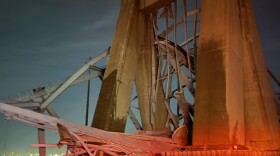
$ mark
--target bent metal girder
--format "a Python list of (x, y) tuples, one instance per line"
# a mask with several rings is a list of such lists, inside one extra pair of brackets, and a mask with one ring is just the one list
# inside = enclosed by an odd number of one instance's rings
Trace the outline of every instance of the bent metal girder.
[[(8, 105), (9, 104), (0, 103), (0, 112), (4, 114), (7, 119), (15, 120), (38, 128), (43, 129), (59, 132), (61, 139), (57, 146), (66, 145), (73, 148), (68, 149), (71, 150), (75, 150), (72, 154), (76, 154), (74, 145), (75, 146), (80, 149), (84, 149), (88, 154), (92, 155), (97, 150), (102, 151), (111, 155), (117, 155), (117, 153), (124, 153), (124, 155), (143, 154), (153, 154), (175, 150), (178, 150), (178, 148), (183, 146), (176, 137), (180, 136), (174, 136), (173, 139), (140, 135), (134, 135), (121, 133), (111, 132), (106, 131), (86, 126), (61, 119), (49, 116), (43, 114), (20, 108)], [(41, 145), (36, 144), (37, 147), (51, 146), (53, 145)], [(183, 126), (177, 133), (180, 135), (180, 131), (184, 130)]]
[[(105, 57), (109, 54), (110, 50), (110, 48), (108, 48), (108, 49), (103, 52), (102, 52), (97, 56), (91, 62), (87, 63), (75, 72), (75, 79), (71, 84), (66, 86), (65, 83), (69, 81), (69, 79), (74, 76), (70, 76), (66, 81), (56, 85), (52, 86), (48, 86), (38, 87), (31, 90), (30, 92), (31, 93), (24, 96), (19, 97), (10, 99), (1, 100), (1, 102), (7, 103), (7, 104), (23, 108), (26, 108), (34, 110), (39, 110), (42, 105), (42, 103), (46, 101), (49, 97), (53, 97), (55, 95), (56, 97), (65, 90), (70, 87), (74, 85), (77, 85), (85, 81), (98, 77), (103, 77), (104, 72), (105, 68), (100, 70), (100, 68), (93, 65), (99, 61), (99, 60)], [(186, 52), (181, 48), (179, 48), (180, 61), (184, 66), (188, 66), (188, 62), (185, 58)], [(170, 41), (168, 41), (168, 46), (170, 50), (170, 54), (167, 54), (171, 56), (169, 62), (174, 62), (174, 51), (171, 49), (174, 49), (174, 43)], [(53, 100), (49, 100), (48, 99), (49, 103), (46, 110), (49, 112), (53, 112), (55, 113), (50, 113), (50, 115), (54, 114), (58, 114), (52, 109), (51, 104), (55, 98)], [(165, 46), (165, 42), (164, 38), (160, 37), (159, 43), (160, 48), (161, 47)], [(134, 116), (132, 111), (130, 110), (129, 116), (133, 118), (134, 118), (133, 122), (138, 122)], [(89, 73), (84, 71), (85, 67), (86, 68), (94, 69), (94, 71)], [(167, 52), (162, 47), (161, 53), (166, 56)], [(140, 130), (141, 124), (136, 124), (139, 125), (135, 128)], [(172, 69), (173, 67), (173, 72), (175, 72), (175, 67), (173, 63)], [(63, 90), (62, 92), (58, 93), (58, 89)], [(191, 60), (193, 64), (193, 56), (191, 56)], [(192, 42), (191, 38), (188, 42)], [(187, 77), (184, 75), (182, 75), (182, 77)], [(173, 93), (176, 91), (174, 90), (171, 92)], [(155, 44), (159, 44), (158, 43), (155, 42)], [(164, 80), (167, 78), (163, 78)], [(58, 115), (54, 116), (58, 117)], [(96, 60), (98, 61), (93, 61)]]
[(86, 126), (61, 119), (49, 116), (24, 109), (8, 105), (9, 104), (0, 103), (0, 112), (5, 115), (6, 119), (14, 120), (42, 129), (44, 129), (56, 132), (60, 134), (61, 138), (57, 144), (32, 144), (33, 147), (56, 147), (67, 146), (67, 152), (64, 156), (80, 155), (87, 154), (91, 156), (107, 154), (108, 155), (116, 156), (121, 155), (142, 155), (151, 156), (155, 155), (170, 156), (182, 155), (183, 156), (201, 155), (202, 156), (206, 155), (213, 156), (219, 155), (228, 156), (233, 156), (237, 155), (241, 156), (254, 155), (262, 155), (279, 156), (280, 151), (259, 151), (249, 150), (245, 147), (239, 146), (196, 146), (192, 147), (183, 145), (186, 143), (182, 143), (182, 137), (187, 137), (181, 132), (186, 130), (186, 127), (181, 127), (176, 130), (171, 138), (154, 137), (140, 134), (136, 135), (127, 134), (114, 132), (110, 132)]

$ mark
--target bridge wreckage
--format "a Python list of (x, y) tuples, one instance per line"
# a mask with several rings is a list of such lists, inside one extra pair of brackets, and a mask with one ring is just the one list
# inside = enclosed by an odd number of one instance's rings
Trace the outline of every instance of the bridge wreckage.
[[(16, 120), (38, 128), (39, 138), (39, 144), (32, 145), (39, 148), (40, 155), (46, 155), (46, 147), (54, 147), (67, 146), (67, 155), (150, 155), (219, 156), (253, 156), (280, 156), (280, 126), (279, 121), (280, 107), (269, 81), (269, 74), (280, 85), (277, 79), (266, 67), (250, 0), (220, 0), (212, 1), (202, 0), (201, 4), (194, 0), (123, 0), (122, 1), (112, 46), (88, 62), (61, 84), (51, 87), (41, 87), (34, 89), (30, 95), (13, 99), (2, 100), (0, 104), (0, 111), (5, 115), (7, 119)], [(102, 84), (91, 127), (60, 119), (51, 104), (64, 90), (69, 87), (98, 77), (102, 79)], [(135, 82), (138, 102), (141, 119), (141, 123), (135, 116), (134, 111), (130, 106), (132, 89)], [(58, 144), (44, 144), (44, 130), (56, 131), (61, 136)], [(126, 124), (127, 117), (130, 117), (137, 130), (136, 134), (123, 134)], [(107, 57), (108, 61), (105, 68), (101, 68), (96, 65), (100, 60)], [(49, 115), (43, 115), (46, 110)]]

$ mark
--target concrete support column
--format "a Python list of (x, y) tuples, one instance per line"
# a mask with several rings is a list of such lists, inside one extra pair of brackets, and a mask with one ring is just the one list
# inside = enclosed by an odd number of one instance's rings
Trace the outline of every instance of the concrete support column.
[(138, 26), (140, 24), (145, 21), (138, 20), (138, 0), (123, 0), (121, 6), (115, 33), (110, 52), (109, 57), (108, 63), (107, 63), (102, 85), (97, 105), (93, 120), (92, 126), (97, 128), (112, 131), (124, 132), (127, 117), (128, 107), (129, 109), (133, 82), (135, 77), (135, 72), (137, 67), (138, 53), (139, 48), (138, 39), (138, 35), (142, 35), (140, 34), (143, 33), (142, 28)]
[(253, 13), (252, 5), (250, 0), (244, 0), (241, 4), (241, 11), (242, 21), (243, 35), (244, 57), (244, 89), (245, 119), (246, 145), (252, 148), (263, 149), (280, 149), (280, 131), (275, 104), (275, 96), (272, 87), (270, 83), (266, 65), (258, 32), (255, 19)]
[(194, 112), (193, 139), (193, 145), (245, 145), (244, 130), (244, 119), (243, 86), (243, 60), (241, 24), (238, 7), (238, 0), (219, 0), (211, 1), (205, 0), (202, 1), (200, 29), (199, 48), (197, 58), (197, 70), (196, 93), (195, 98), (196, 100)]
[[(142, 123), (143, 129), (149, 131), (168, 131), (168, 129), (165, 125), (167, 120), (167, 112), (164, 103), (164, 98), (162, 85), (157, 86), (159, 87), (157, 94), (156, 107), (155, 113), (151, 111), (151, 103), (152, 103), (151, 99), (152, 79), (152, 40), (151, 36), (152, 34), (151, 29), (151, 25), (150, 20), (148, 15), (141, 14), (140, 18), (144, 18), (146, 22), (141, 25), (144, 29), (144, 34), (143, 32), (142, 39), (138, 41), (141, 47), (138, 60), (138, 64), (136, 74), (135, 80), (140, 110), (141, 119)], [(151, 113), (153, 113), (154, 121), (151, 121)], [(162, 84), (161, 80), (158, 84)]]
[(167, 114), (164, 104), (164, 100), (162, 86), (159, 87), (156, 110), (153, 115), (155, 120), (153, 124), (151, 124), (151, 103), (150, 99), (151, 83), (151, 65), (152, 51), (151, 28), (149, 16), (140, 10), (152, 4), (158, 3), (158, 0), (123, 0), (121, 6), (115, 34), (112, 44), (107, 65), (95, 113), (92, 125), (94, 127), (106, 130), (124, 132), (126, 122), (128, 109), (130, 104), (132, 85), (135, 79), (141, 115), (144, 130), (164, 131), (168, 130), (165, 126)]

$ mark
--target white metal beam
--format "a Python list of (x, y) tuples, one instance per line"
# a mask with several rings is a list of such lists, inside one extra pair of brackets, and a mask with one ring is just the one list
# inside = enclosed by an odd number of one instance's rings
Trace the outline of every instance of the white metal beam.
[(42, 110), (46, 109), (47, 106), (54, 100), (68, 87), (82, 74), (91, 66), (93, 65), (100, 60), (109, 54), (110, 48), (108, 48), (108, 49), (101, 53), (96, 57), (88, 62), (83, 66), (69, 78), (58, 88), (57, 88), (53, 94), (52, 94), (41, 104), (40, 109)]

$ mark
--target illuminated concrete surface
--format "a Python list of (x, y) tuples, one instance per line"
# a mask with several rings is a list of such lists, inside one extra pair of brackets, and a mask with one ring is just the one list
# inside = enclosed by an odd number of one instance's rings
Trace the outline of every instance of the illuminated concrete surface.
[(229, 1), (222, 0), (214, 2), (202, 1), (201, 25), (200, 36), (200, 48), (198, 54), (197, 77), (196, 99), (194, 124), (193, 145), (217, 145), (221, 144), (228, 145), (245, 145), (252, 149), (280, 149), (280, 132), (274, 96), (271, 85), (269, 81), (265, 62), (250, 0), (242, 1)]

